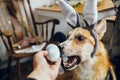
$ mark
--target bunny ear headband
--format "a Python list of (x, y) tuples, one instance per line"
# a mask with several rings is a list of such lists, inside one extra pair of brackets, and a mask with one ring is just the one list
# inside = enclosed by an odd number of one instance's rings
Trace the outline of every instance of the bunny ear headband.
[[(95, 41), (94, 49), (91, 55), (92, 58), (95, 54), (98, 48), (98, 39), (97, 35), (94, 31), (94, 28), (97, 22), (98, 13), (97, 8), (97, 0), (86, 0), (86, 1), (83, 12), (83, 18), (86, 25), (85, 27), (89, 30)], [(73, 28), (80, 27), (79, 16), (77, 12), (76, 12), (72, 6), (70, 6), (68, 2), (63, 0), (60, 0), (59, 3), (59, 5), (61, 9), (62, 13), (65, 18), (66, 21), (69, 26)]]

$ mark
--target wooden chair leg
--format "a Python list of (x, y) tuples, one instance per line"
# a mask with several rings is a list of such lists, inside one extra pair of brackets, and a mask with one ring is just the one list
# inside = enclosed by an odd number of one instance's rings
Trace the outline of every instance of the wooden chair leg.
[(16, 59), (17, 62), (16, 62), (18, 74), (18, 80), (22, 80), (21, 72), (19, 59)]
[(12, 57), (10, 56), (9, 55), (8, 60), (7, 73), (8, 77), (10, 78), (11, 67)]

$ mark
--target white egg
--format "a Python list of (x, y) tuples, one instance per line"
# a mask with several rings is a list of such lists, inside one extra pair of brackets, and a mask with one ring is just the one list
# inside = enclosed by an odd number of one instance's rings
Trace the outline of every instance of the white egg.
[(46, 48), (46, 49), (48, 52), (48, 54), (47, 59), (52, 62), (57, 62), (57, 60), (58, 60), (60, 56), (60, 52), (58, 48), (55, 44), (49, 44)]

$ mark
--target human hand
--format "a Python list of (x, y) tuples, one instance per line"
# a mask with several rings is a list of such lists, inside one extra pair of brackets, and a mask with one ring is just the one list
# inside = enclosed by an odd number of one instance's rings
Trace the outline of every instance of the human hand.
[(60, 57), (59, 59), (56, 63), (52, 64), (51, 64), (48, 62), (47, 61), (46, 57), (48, 56), (48, 52), (46, 51), (41, 51), (37, 53), (34, 57), (33, 64), (34, 69), (33, 72), (27, 77), (31, 77), (34, 78), (38, 80), (55, 80), (56, 76), (57, 78), (59, 68), (61, 61)]

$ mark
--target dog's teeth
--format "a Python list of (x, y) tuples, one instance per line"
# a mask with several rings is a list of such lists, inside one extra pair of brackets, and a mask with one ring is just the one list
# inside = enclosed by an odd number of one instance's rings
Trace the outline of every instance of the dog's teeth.
[(73, 66), (72, 65), (70, 62), (69, 64), (64, 62), (63, 63), (65, 67)]
[(68, 59), (68, 57), (64, 57), (63, 60), (63, 62), (66, 62)]
[(69, 64), (65, 62), (63, 62), (63, 63), (65, 67), (69, 67)]
[(63, 62), (66, 62), (68, 59), (68, 57), (64, 55), (62, 55)]
[(67, 65), (67, 63), (65, 62), (62, 63), (65, 65)]

